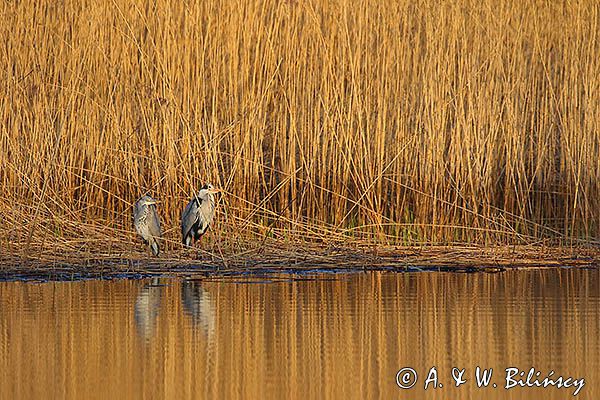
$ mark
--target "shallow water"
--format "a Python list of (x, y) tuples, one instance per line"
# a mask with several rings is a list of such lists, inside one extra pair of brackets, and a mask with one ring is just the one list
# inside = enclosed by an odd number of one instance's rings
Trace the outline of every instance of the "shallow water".
[[(571, 398), (576, 388), (505, 388), (505, 369), (513, 366), (525, 371), (534, 366), (542, 379), (553, 369), (558, 376), (586, 379), (577, 398), (600, 398), (600, 274), (598, 270), (549, 270), (515, 271), (494, 274), (406, 273), (384, 273), (328, 274), (312, 276), (238, 277), (221, 280), (185, 281), (173, 279), (94, 281), (36, 283), (0, 282), (0, 399), (62, 398), (67, 399), (96, 398), (358, 398), (535, 398), (556, 399)], [(414, 388), (403, 390), (396, 385), (396, 373), (405, 366), (415, 369), (419, 377)], [(489, 388), (477, 388), (474, 375), (476, 366), (494, 369)], [(424, 390), (425, 377), (434, 365), (442, 388)], [(466, 368), (463, 378), (467, 382), (455, 388), (451, 374), (453, 367)]]

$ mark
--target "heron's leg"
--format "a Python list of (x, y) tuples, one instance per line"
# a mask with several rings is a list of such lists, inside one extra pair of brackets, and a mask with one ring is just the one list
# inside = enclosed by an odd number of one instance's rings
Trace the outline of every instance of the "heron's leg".
[(195, 243), (196, 247), (196, 253), (197, 251), (196, 259), (202, 259), (201, 248), (200, 244), (201, 238), (203, 236), (199, 236), (196, 241)]

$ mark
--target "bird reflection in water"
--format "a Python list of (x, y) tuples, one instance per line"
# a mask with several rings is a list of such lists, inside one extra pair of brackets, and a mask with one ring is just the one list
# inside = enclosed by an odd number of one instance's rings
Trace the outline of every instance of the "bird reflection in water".
[(145, 284), (137, 296), (134, 308), (134, 312), (135, 322), (138, 333), (142, 337), (147, 340), (153, 337), (155, 333), (157, 324), (157, 317), (159, 312), (163, 287), (159, 282), (158, 278), (153, 278), (149, 284)]
[(215, 328), (216, 310), (214, 300), (209, 292), (202, 286), (200, 282), (190, 281), (184, 281), (182, 284), (181, 297), (183, 305), (183, 309), (185, 314), (191, 317), (194, 329), (200, 329), (210, 341), (213, 337)]

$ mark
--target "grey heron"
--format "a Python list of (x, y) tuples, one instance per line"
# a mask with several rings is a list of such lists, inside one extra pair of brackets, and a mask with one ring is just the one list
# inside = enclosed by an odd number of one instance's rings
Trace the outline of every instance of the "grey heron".
[(162, 236), (159, 218), (156, 207), (156, 200), (146, 194), (136, 202), (134, 206), (134, 226), (136, 231), (148, 245), (154, 255), (158, 256), (160, 251), (159, 242)]
[(205, 184), (200, 190), (190, 201), (186, 206), (181, 215), (181, 222), (182, 242), (185, 247), (190, 247), (193, 240), (199, 240), (206, 232), (214, 217), (215, 211), (215, 195), (218, 191), (210, 184)]

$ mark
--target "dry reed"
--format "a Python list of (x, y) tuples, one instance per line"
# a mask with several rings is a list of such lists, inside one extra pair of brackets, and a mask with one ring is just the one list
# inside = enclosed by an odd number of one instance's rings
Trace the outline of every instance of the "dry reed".
[(339, 242), (358, 240), (382, 244), (537, 243), (541, 240), (589, 240), (600, 235), (600, 4), (595, 1), (550, 2), (525, 0), (441, 1), (205, 1), (67, 1), (3, 2), (0, 6), (0, 176), (1, 247), (8, 251), (32, 252), (32, 248), (76, 251), (132, 244), (131, 204), (146, 191), (163, 200), (161, 211), (170, 250), (178, 246), (178, 216), (185, 201), (202, 182), (210, 181), (224, 190), (211, 240), (213, 251), (220, 251), (219, 244), (241, 250), (246, 240), (264, 239)]

